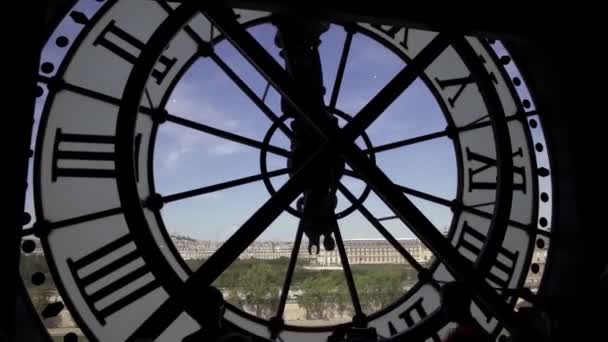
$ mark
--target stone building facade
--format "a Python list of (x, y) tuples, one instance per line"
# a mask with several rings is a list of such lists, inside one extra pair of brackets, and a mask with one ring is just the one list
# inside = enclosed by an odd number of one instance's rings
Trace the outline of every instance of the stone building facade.
[[(407, 263), (398, 251), (384, 239), (348, 239), (343, 241), (350, 264), (403, 264)], [(293, 247), (293, 242), (269, 241), (262, 241), (251, 244), (239, 258), (244, 259), (252, 258), (266, 260), (270, 260), (282, 258), (290, 258)], [(180, 255), (185, 259), (202, 259), (207, 258), (221, 246), (222, 242), (198, 240), (173, 236), (172, 239)], [(318, 254), (308, 252), (308, 241), (302, 240), (300, 251), (297, 259), (313, 265), (324, 266), (333, 266), (341, 264), (339, 253), (336, 247), (333, 251), (327, 251), (322, 247)], [(418, 239), (398, 239), (399, 243), (420, 263), (429, 263), (432, 258), (432, 254)]]

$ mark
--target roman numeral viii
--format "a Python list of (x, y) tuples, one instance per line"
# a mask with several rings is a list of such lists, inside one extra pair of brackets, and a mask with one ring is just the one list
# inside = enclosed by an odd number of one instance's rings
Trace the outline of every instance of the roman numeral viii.
[(101, 325), (105, 325), (107, 318), (143, 297), (160, 286), (159, 282), (154, 278), (135, 247), (131, 236), (128, 234), (103, 246), (76, 260), (69, 258), (67, 264), (78, 288), (87, 305)]

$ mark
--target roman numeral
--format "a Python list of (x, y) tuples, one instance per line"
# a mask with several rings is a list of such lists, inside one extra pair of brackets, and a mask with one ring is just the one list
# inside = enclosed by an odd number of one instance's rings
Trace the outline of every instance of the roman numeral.
[(408, 50), (408, 44), (409, 28), (395, 26), (372, 24), (371, 26), (383, 32), (387, 35), (394, 39), (397, 39), (397, 35), (401, 34), (403, 32), (402, 36), (400, 38), (399, 44)]
[[(483, 164), (483, 165), (475, 169), (471, 168), (468, 169), (469, 183), (469, 187), (468, 191), (471, 192), (476, 189), (496, 190), (497, 186), (497, 181), (478, 181), (475, 179), (477, 175), (491, 168), (495, 170), (497, 163), (496, 159), (473, 152), (467, 147), (466, 149), (467, 161), (476, 161)], [(513, 165), (512, 169), (514, 174), (513, 185), (513, 191), (520, 191), (526, 194), (526, 182), (525, 167)], [(519, 157), (523, 157), (523, 150), (521, 147), (512, 154), (512, 158)], [(519, 183), (515, 176), (514, 175), (519, 175)], [(497, 170), (496, 175), (497, 177)]]
[[(497, 288), (508, 288), (511, 280), (512, 279), (519, 255), (518, 251), (512, 252), (501, 246), (495, 261), (485, 278), (490, 285)], [(472, 254), (474, 257), (469, 261), (474, 262), (481, 252), (481, 249), (485, 243), (487, 237), (464, 221), (462, 230), (458, 240), (455, 246), (459, 252), (468, 258), (467, 254)], [(488, 324), (492, 319), (492, 315), (481, 306), (477, 305), (485, 316)], [(466, 251), (469, 253), (462, 253)], [(501, 292), (499, 289), (497, 292)]]
[[(131, 64), (135, 63), (141, 51), (145, 46), (145, 44), (133, 36), (116, 25), (115, 20), (111, 20), (107, 26), (102, 31), (93, 43), (94, 46), (101, 45), (123, 59)], [(157, 84), (161, 84), (168, 73), (175, 64), (177, 60), (176, 58), (169, 58), (162, 54), (157, 63), (162, 64), (153, 70), (151, 76), (155, 79)]]
[[(142, 260), (134, 244), (131, 236), (128, 234), (109, 243), (77, 260), (67, 259), (68, 266), (78, 288), (88, 306), (101, 325), (105, 325), (106, 318), (135, 302), (160, 286), (159, 282), (154, 278), (134, 289), (131, 285), (127, 291), (121, 290), (141, 279), (151, 274), (146, 264), (133, 268), (128, 265), (137, 260)], [(110, 296), (115, 297), (120, 292), (120, 297), (110, 303), (105, 303)], [(109, 278), (113, 279), (104, 285), (96, 286), (101, 282)], [(98, 265), (103, 261), (108, 261), (102, 266)], [(115, 278), (116, 273), (122, 275)]]
[[(404, 320), (404, 321), (408, 327), (411, 327), (429, 315), (423, 305), (423, 298), (419, 298), (409, 307), (399, 314), (399, 317)], [(388, 325), (389, 331), (392, 336), (398, 333), (393, 324), (389, 321)], [(435, 342), (439, 342), (442, 340), (440, 338), (436, 333), (429, 338)]]
[[(59, 127), (56, 132), (53, 150), (51, 179), (55, 183), (59, 177), (100, 178), (116, 178), (115, 161), (115, 136), (108, 135), (78, 134), (64, 133)], [(141, 144), (142, 134), (140, 133), (135, 136), (134, 143), (134, 151), (136, 179), (138, 182), (139, 172), (139, 153)]]
[[(435, 82), (437, 83), (441, 90), (452, 89), (450, 88), (458, 87), (451, 97), (448, 97), (448, 101), (451, 107), (453, 108), (461, 95), (468, 85), (475, 82), (471, 74), (467, 76), (459, 77), (456, 78), (442, 79), (435, 77)], [(493, 72), (487, 73), (496, 85), (498, 82)], [(486, 63), (485, 59), (480, 55), (479, 57), (484, 64)]]
[(116, 174), (114, 165), (115, 155), (115, 136), (76, 134), (64, 133), (59, 127), (56, 131), (52, 160), (52, 181), (55, 182), (58, 177), (81, 177), (104, 178), (114, 178)]
[[(512, 252), (501, 246), (498, 252), (498, 255), (491, 268), (488, 275), (486, 275), (486, 279), (492, 286), (500, 288), (507, 288), (513, 276), (515, 267), (519, 256), (519, 252)], [(464, 221), (462, 231), (455, 246), (466, 258), (468, 253), (474, 256), (470, 261), (474, 262), (480, 254), (487, 237)], [(465, 255), (463, 251), (469, 252)]]
[(390, 320), (388, 323), (389, 332), (391, 336), (393, 336), (397, 334), (398, 332), (395, 328), (392, 322)]

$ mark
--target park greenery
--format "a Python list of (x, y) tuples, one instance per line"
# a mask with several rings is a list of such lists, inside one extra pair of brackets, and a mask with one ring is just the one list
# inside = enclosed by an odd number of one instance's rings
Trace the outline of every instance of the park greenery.
[[(223, 291), (226, 301), (245, 311), (262, 318), (271, 318), (275, 314), (289, 261), (288, 257), (271, 260), (249, 259), (237, 260), (212, 284)], [(351, 316), (354, 312), (352, 302), (343, 271), (337, 269), (327, 270), (309, 269), (306, 264), (299, 262), (294, 272), (289, 295), (288, 303), (296, 303), (305, 311), (307, 319), (320, 320)], [(395, 301), (406, 292), (407, 287), (411, 286), (416, 280), (416, 272), (405, 264), (380, 264), (378, 265), (351, 265), (353, 275), (363, 311), (367, 314), (371, 314)], [(39, 313), (47, 304), (46, 299), (55, 292), (55, 286), (43, 255), (22, 255), (20, 270), (35, 307)], [(185, 260), (191, 270), (195, 270), (206, 260), (200, 259)], [(39, 285), (33, 285), (32, 276), (39, 272), (43, 274), (45, 281)]]
[[(227, 301), (245, 311), (264, 318), (271, 318), (275, 313), (288, 264), (288, 257), (272, 260), (247, 259), (235, 261), (213, 284), (227, 294)], [(305, 310), (308, 319), (328, 319), (341, 316), (352, 316), (354, 311), (351, 298), (344, 275), (343, 270), (321, 270), (307, 269), (305, 264), (298, 263), (294, 272), (289, 299), (294, 301)], [(403, 264), (381, 264), (379, 265), (352, 265), (351, 268), (363, 312), (370, 314), (392, 303), (405, 293), (407, 287), (412, 285), (416, 280), (415, 270)], [(192, 270), (197, 269), (205, 260), (186, 260)]]

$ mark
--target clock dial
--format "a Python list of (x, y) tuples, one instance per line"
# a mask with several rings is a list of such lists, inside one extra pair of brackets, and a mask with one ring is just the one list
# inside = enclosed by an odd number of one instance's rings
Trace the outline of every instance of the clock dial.
[[(201, 318), (209, 309), (194, 290), (210, 286), (279, 215), (290, 215), (296, 247), (286, 253), (290, 257), (274, 314), (261, 316), (229, 301), (223, 318), (227, 327), (266, 339), (323, 340), (336, 333), (336, 324), (304, 326), (282, 320), (298, 256), (321, 235), (306, 225), (316, 187), (328, 180), (336, 202), (320, 226), (328, 226), (319, 241), (333, 241), (317, 246), (344, 270), (345, 287), (352, 302), (352, 319), (344, 320), (349, 325), (372, 327), (383, 337), (421, 336), (438, 342), (454, 326), (443, 313), (442, 288), (475, 270), (484, 279), (476, 287), (468, 311), (483, 329), (497, 338), (510, 326), (504, 315), (519, 301), (518, 289), (537, 285), (528, 275), (540, 273), (534, 256), (548, 247), (550, 236), (550, 171), (542, 165), (548, 157), (535, 110), (515, 65), (500, 43), (472, 37), (455, 37), (416, 29), (364, 23), (331, 24), (320, 37), (343, 48), (328, 62), (324, 53), (318, 58), (323, 71), (317, 81), (303, 78), (314, 89), (326, 88), (320, 108), (327, 116), (309, 116), (310, 105), (302, 101), (290, 80), (299, 64), (284, 68), (280, 63), (293, 63), (294, 48), (277, 40), (283, 59), (272, 56), (253, 29), (286, 32), (288, 25), (269, 12), (244, 10), (228, 11), (187, 2), (132, 0), (90, 5), (78, 3), (59, 26), (57, 35), (73, 33), (63, 57), (49, 63), (55, 50), (45, 49), (39, 80), (43, 95), (38, 104), (43, 109), (36, 144), (34, 173), (36, 218), (35, 230), (64, 301), (88, 339), (121, 340), (150, 336), (163, 340), (180, 340), (201, 329)], [(239, 223), (232, 236), (205, 255), (209, 258), (197, 269), (190, 269), (168, 232), (174, 229), (167, 207), (189, 199), (247, 185), (258, 182), (266, 200)], [(216, 181), (183, 191), (160, 193), (163, 173), (154, 171), (159, 152), (164, 154), (162, 134), (173, 125), (253, 150), (259, 163), (243, 176)], [(195, 69), (214, 64), (257, 109), (253, 113), (267, 124), (257, 132), (240, 131), (173, 110), (170, 102)], [(353, 222), (365, 222), (418, 278), (388, 305), (376, 309), (361, 300), (357, 264), (361, 259), (353, 242), (343, 236)], [(444, 128), (405, 138), (375, 128), (402, 103), (399, 97), (412, 83), (434, 101)], [(424, 190), (395, 165), (406, 163), (417, 165), (422, 161), (399, 156), (402, 150), (441, 139), (453, 163), (453, 191)], [(361, 45), (396, 62), (381, 84), (364, 95), (353, 93), (347, 73), (358, 72), (348, 60)], [(422, 262), (395, 234), (397, 228), (416, 233), (432, 260)], [(451, 212), (445, 238), (437, 228), (436, 219), (423, 202)], [(325, 152), (326, 145), (310, 142), (311, 135), (336, 147)], [(194, 80), (213, 87), (213, 74)], [(409, 106), (395, 117), (407, 123)], [(248, 73), (238, 67), (237, 57), (249, 67)], [(303, 134), (297, 125), (306, 125), (311, 133)], [(221, 52), (227, 45), (236, 50), (231, 54)], [(307, 173), (317, 174), (315, 181), (307, 180)], [(384, 254), (377, 255), (379, 264), (387, 260)], [(357, 95), (366, 100), (349, 104)], [(326, 84), (324, 74), (336, 75)], [(226, 94), (226, 106), (235, 99)], [(266, 101), (270, 90), (276, 100)]]

